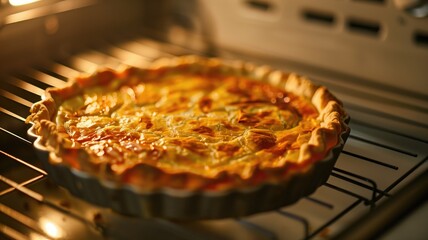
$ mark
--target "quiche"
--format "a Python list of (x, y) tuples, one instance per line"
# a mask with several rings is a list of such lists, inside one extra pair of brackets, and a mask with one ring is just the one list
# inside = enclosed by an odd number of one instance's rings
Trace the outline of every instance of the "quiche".
[(191, 56), (160, 60), (145, 68), (126, 67), (120, 70), (103, 69), (91, 74), (71, 79), (64, 87), (47, 89), (43, 100), (33, 105), (27, 121), (33, 124), (33, 131), (49, 152), (49, 164), (62, 166), (90, 174), (98, 179), (132, 187), (141, 191), (156, 191), (164, 188), (200, 192), (213, 192), (252, 188), (266, 184), (283, 184), (292, 180), (294, 175), (310, 174), (316, 163), (324, 160), (341, 141), (341, 135), (349, 130), (346, 122), (348, 117), (341, 103), (325, 87), (315, 85), (303, 77), (274, 70), (266, 66), (257, 66), (249, 63)]

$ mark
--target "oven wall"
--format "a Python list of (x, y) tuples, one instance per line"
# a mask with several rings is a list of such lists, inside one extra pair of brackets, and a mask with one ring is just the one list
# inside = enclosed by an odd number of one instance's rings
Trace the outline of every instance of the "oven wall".
[(259, 56), (267, 56), (305, 64), (322, 71), (329, 71), (342, 74), (349, 79), (369, 84), (375, 83), (374, 87), (379, 87), (378, 84), (391, 90), (426, 98), (428, 91), (427, 79), (428, 75), (428, 18), (416, 18), (397, 8), (392, 0), (377, 1), (371, 0), (362, 1), (352, 0), (347, 1), (327, 0), (314, 1), (308, 0), (221, 0), (217, 1), (201, 0), (200, 5), (209, 21), (212, 36), (216, 44), (227, 49), (253, 54)]
[(142, 27), (146, 14), (144, 1), (132, 0), (121, 1), (117, 0), (65, 0), (61, 1), (55, 0), (43, 0), (34, 5), (30, 5), (25, 8), (10, 6), (3, 1), (0, 7), (0, 70), (14, 68), (18, 69), (29, 64), (47, 59), (65, 58), (77, 51), (89, 46), (94, 47), (106, 38), (125, 38)]

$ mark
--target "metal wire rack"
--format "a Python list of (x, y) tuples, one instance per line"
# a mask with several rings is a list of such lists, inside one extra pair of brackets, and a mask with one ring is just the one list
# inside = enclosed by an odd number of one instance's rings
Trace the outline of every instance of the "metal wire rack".
[[(352, 99), (359, 97), (370, 98), (371, 94), (320, 78), (315, 80), (328, 86), (343, 99), (352, 117), (351, 124), (351, 135), (327, 183), (322, 186), (313, 194), (288, 207), (240, 219), (229, 219), (189, 222), (179, 222), (160, 219), (137, 219), (119, 215), (109, 210), (95, 206), (73, 197), (65, 190), (52, 184), (33, 153), (32, 144), (26, 137), (26, 131), (29, 126), (25, 124), (25, 119), (33, 102), (38, 101), (46, 88), (61, 86), (67, 79), (83, 72), (89, 73), (97, 69), (99, 65), (115, 68), (124, 63), (129, 65), (142, 66), (159, 57), (187, 54), (202, 54), (173, 45), (144, 38), (138, 37), (125, 42), (107, 42), (98, 47), (76, 54), (65, 60), (50, 60), (17, 72), (2, 76), (0, 93), (0, 237), (8, 239), (126, 239), (136, 235), (162, 239), (215, 239), (219, 238), (232, 239), (319, 239), (328, 238), (364, 213), (373, 209), (384, 199), (390, 197), (398, 187), (418, 172), (426, 168), (428, 143), (427, 139), (422, 137), (428, 128), (427, 122), (414, 120), (356, 103)], [(387, 96), (381, 102), (413, 111), (426, 119), (428, 108), (407, 103), (397, 102)], [(416, 136), (402, 131), (406, 127), (421, 129), (422, 134)], [(390, 127), (398, 124), (405, 126), (400, 128)]]

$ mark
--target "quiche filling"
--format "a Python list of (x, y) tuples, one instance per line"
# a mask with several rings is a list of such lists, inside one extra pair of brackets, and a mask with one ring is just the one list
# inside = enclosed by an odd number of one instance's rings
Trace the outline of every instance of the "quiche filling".
[(264, 184), (285, 184), (297, 174), (312, 174), (315, 167), (325, 162), (334, 163), (331, 149), (342, 146), (342, 136), (350, 131), (346, 124), (349, 119), (341, 103), (324, 87), (315, 85), (303, 77), (272, 70), (266, 67), (239, 62), (232, 62), (188, 56), (161, 60), (146, 68), (126, 68), (121, 71), (101, 70), (89, 76), (83, 76), (70, 80), (65, 87), (47, 89), (43, 100), (33, 105), (27, 121), (34, 124), (32, 129), (48, 152), (50, 163), (62, 165), (119, 185), (124, 184), (146, 191), (168, 188), (191, 190), (222, 190), (252, 187)]
[(120, 174), (138, 164), (145, 164), (170, 173), (190, 173), (209, 178), (213, 178), (223, 171), (240, 175), (243, 179), (251, 177), (256, 166), (271, 168), (284, 165), (286, 161), (297, 162), (300, 146), (308, 142), (312, 131), (320, 125), (317, 108), (307, 99), (268, 84), (244, 77), (230, 76), (177, 73), (167, 75), (154, 81), (142, 79), (135, 85), (124, 85), (112, 91), (97, 87), (83, 89), (83, 93), (65, 100), (59, 107), (55, 119), (59, 134), (68, 136), (70, 146), (74, 148), (83, 148), (90, 156), (91, 161), (97, 164), (108, 164), (113, 172)]

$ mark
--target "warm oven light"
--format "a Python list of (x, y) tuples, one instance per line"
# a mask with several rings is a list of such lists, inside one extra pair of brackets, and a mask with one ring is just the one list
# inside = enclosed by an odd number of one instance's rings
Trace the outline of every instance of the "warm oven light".
[(9, 3), (13, 6), (18, 6), (27, 4), (39, 1), (40, 0), (9, 0)]
[(64, 233), (63, 231), (58, 225), (51, 221), (45, 218), (42, 218), (38, 221), (40, 221), (40, 226), (43, 231), (50, 237), (54, 239), (57, 239), (63, 237)]

